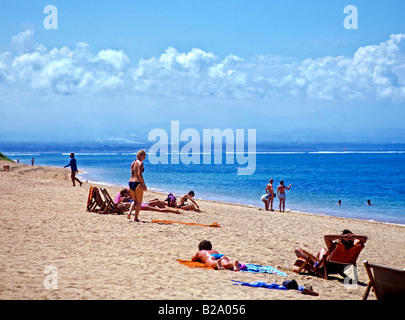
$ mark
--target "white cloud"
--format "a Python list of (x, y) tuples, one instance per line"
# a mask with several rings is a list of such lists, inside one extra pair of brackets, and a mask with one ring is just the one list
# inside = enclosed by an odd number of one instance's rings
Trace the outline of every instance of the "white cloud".
[(35, 43), (33, 31), (27, 30), (13, 37), (11, 42), (17, 52), (0, 52), (0, 85), (5, 86), (10, 85), (49, 90), (64, 94), (72, 94), (83, 91), (96, 93), (112, 90), (121, 90), (123, 94), (151, 97), (156, 95), (160, 97), (213, 96), (220, 98), (249, 99), (261, 98), (272, 99), (298, 98), (308, 100), (341, 101), (387, 100), (398, 103), (405, 102), (405, 57), (402, 42), (405, 38), (405, 34), (391, 35), (389, 39), (377, 45), (371, 45), (359, 48), (352, 57), (327, 57), (297, 61), (287, 61), (266, 56), (257, 56), (244, 59), (231, 54), (221, 59), (213, 53), (194, 48), (188, 52), (179, 52), (174, 48), (170, 47), (158, 57), (140, 60), (135, 67), (131, 67), (129, 57), (121, 50), (104, 49), (93, 55), (88, 44), (79, 43), (72, 49), (65, 47), (48, 50), (43, 45)]
[(106, 49), (108, 50), (101, 50), (94, 59), (95, 62), (104, 62), (104, 63), (113, 67), (115, 71), (120, 71), (125, 69), (129, 64), (129, 59), (123, 51), (118, 51), (110, 49)]

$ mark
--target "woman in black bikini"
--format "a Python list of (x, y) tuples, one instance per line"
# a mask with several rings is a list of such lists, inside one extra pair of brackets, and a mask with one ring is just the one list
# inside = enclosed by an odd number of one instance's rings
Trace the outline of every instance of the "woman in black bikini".
[(129, 181), (130, 192), (133, 202), (131, 205), (129, 213), (127, 217), (130, 220), (131, 213), (135, 204), (135, 216), (134, 221), (139, 222), (138, 218), (142, 203), (143, 197), (143, 192), (147, 190), (147, 188), (143, 178), (143, 173), (144, 169), (143, 162), (146, 157), (146, 153), (144, 150), (140, 150), (137, 154), (137, 160), (133, 161), (131, 165), (131, 177)]

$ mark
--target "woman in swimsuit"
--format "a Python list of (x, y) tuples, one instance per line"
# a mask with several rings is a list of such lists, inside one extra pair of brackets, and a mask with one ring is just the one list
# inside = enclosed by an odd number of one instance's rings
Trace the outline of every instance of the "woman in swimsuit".
[[(184, 210), (193, 210), (197, 212), (201, 212), (198, 205), (197, 204), (193, 199), (193, 198), (195, 195), (196, 194), (192, 191), (190, 191), (186, 194), (185, 194), (181, 197), (179, 205), (177, 205), (177, 208), (180, 208)], [(184, 203), (188, 200), (189, 200), (193, 203), (192, 204), (188, 204)]]
[(210, 241), (204, 240), (199, 243), (198, 247), (199, 251), (190, 259), (193, 261), (197, 261), (205, 263), (208, 266), (218, 270), (230, 269), (234, 271), (240, 271), (240, 266), (238, 260), (230, 261), (225, 255), (221, 254), (217, 251), (212, 249), (212, 245)]
[[(288, 187), (284, 186), (284, 181), (280, 181), (280, 184), (277, 189), (277, 194), (279, 198), (280, 202), (279, 204), (279, 208), (280, 212), (284, 212), (285, 210), (285, 201), (286, 197), (285, 190), (290, 190), (290, 188), (292, 185), (291, 183)], [(281, 206), (283, 206), (283, 210), (281, 210)]]
[(148, 202), (141, 204), (141, 210), (155, 211), (162, 212), (166, 212), (178, 214), (180, 214), (182, 213), (178, 210), (164, 207), (164, 208), (153, 206), (155, 205), (152, 205)]
[(131, 165), (131, 177), (129, 181), (130, 192), (133, 202), (131, 206), (130, 211), (127, 217), (129, 220), (134, 206), (135, 206), (135, 216), (134, 221), (139, 222), (138, 218), (142, 203), (143, 197), (143, 192), (147, 190), (145, 182), (143, 178), (143, 173), (144, 169), (143, 162), (146, 157), (146, 153), (144, 150), (140, 150), (137, 154), (137, 160), (133, 161)]

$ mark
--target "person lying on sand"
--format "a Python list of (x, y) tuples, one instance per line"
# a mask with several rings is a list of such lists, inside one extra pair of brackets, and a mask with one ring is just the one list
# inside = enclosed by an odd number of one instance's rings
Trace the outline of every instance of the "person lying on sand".
[(204, 263), (208, 266), (218, 270), (230, 269), (234, 271), (239, 271), (240, 269), (238, 260), (231, 261), (225, 256), (217, 251), (212, 249), (212, 245), (210, 241), (204, 240), (199, 243), (198, 247), (199, 251), (191, 258), (192, 261), (196, 261)]
[[(177, 208), (180, 208), (184, 210), (193, 210), (197, 212), (201, 212), (198, 205), (197, 204), (193, 199), (193, 198), (195, 195), (196, 194), (192, 191), (187, 192), (189, 193), (183, 195), (180, 200), (179, 205), (178, 203)], [(187, 204), (186, 204), (187, 200), (189, 200), (193, 203)]]
[(145, 210), (162, 212), (166, 212), (178, 214), (180, 214), (182, 213), (178, 210), (165, 207), (162, 208), (154, 205), (150, 205), (152, 204), (148, 202), (141, 204), (141, 210)]
[[(141, 206), (140, 210), (147, 210), (152, 211), (167, 212), (179, 214), (182, 213), (178, 210), (172, 209), (166, 207), (166, 203), (156, 198), (155, 198), (141, 204)], [(130, 207), (133, 201), (130, 195), (130, 193), (129, 188), (125, 188), (121, 190), (120, 191), (114, 201), (118, 206), (120, 208), (126, 209), (130, 209)], [(131, 213), (127, 215), (127, 218), (130, 219)]]
[(166, 208), (168, 205), (165, 201), (162, 201), (157, 198), (153, 198), (155, 199), (148, 200), (147, 202), (150, 206), (162, 208)]
[[(140, 210), (152, 211), (163, 212), (173, 213), (177, 214), (181, 214), (181, 211), (179, 210), (169, 208), (165, 207), (162, 208), (148, 202), (144, 202), (146, 203), (142, 203), (141, 206)], [(131, 214), (130, 212), (127, 216), (128, 219), (130, 219)]]

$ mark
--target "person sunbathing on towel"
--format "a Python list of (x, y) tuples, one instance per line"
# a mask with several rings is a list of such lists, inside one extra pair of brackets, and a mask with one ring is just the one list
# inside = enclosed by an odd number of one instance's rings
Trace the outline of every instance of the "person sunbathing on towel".
[(231, 261), (225, 256), (217, 251), (212, 249), (212, 245), (210, 241), (204, 240), (199, 243), (198, 247), (199, 251), (190, 259), (193, 261), (198, 261), (204, 263), (208, 266), (218, 270), (231, 269), (234, 271), (240, 271), (239, 263), (238, 260)]
[(178, 210), (165, 207), (162, 208), (154, 205), (152, 205), (148, 202), (146, 202), (141, 204), (141, 210), (155, 211), (162, 212), (166, 212), (178, 214), (180, 214), (182, 213)]

